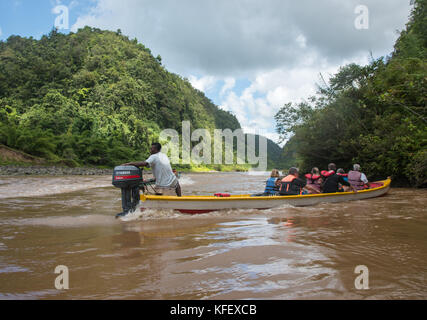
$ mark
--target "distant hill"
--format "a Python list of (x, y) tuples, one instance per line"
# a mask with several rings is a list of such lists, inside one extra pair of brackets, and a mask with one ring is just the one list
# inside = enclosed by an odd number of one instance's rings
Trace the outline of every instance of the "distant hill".
[[(287, 169), (285, 160), (283, 152), (283, 148), (281, 148), (278, 144), (271, 140), (267, 138), (267, 166), (268, 170), (275, 169), (282, 171), (283, 169)], [(258, 158), (260, 154), (259, 149), (259, 135), (246, 134), (246, 138), (248, 141), (248, 137), (255, 137), (254, 142), (255, 140), (255, 150), (251, 152), (257, 156)]]
[[(130, 160), (143, 158), (148, 155), (149, 145), (157, 140), (162, 129), (171, 128), (181, 132), (181, 123), (185, 120), (191, 121), (192, 130), (197, 128), (234, 130), (241, 127), (236, 117), (232, 114), (219, 108), (200, 91), (192, 87), (188, 80), (167, 71), (162, 65), (160, 56), (154, 57), (148, 48), (118, 32), (114, 32), (86, 27), (77, 32), (66, 35), (54, 31), (38, 40), (13, 35), (0, 43), (0, 142), (7, 146), (50, 161), (76, 165), (110, 166)], [(271, 148), (276, 160), (276, 147)]]

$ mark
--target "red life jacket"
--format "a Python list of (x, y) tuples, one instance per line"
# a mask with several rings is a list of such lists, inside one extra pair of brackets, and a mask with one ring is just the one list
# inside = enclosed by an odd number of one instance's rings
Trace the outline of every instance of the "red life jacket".
[(361, 182), (361, 177), (362, 173), (358, 171), (349, 171), (348, 176), (349, 183), (353, 186), (358, 190), (364, 189), (365, 188), (365, 184), (362, 180)]
[(320, 175), (306, 174), (305, 176), (307, 180), (307, 183), (310, 184), (316, 184), (319, 180), (321, 177)]
[(319, 175), (307, 174), (305, 176), (307, 179), (307, 185), (309, 185), (315, 189), (319, 192), (321, 191), (322, 181), (323, 181), (322, 176)]
[(325, 177), (326, 178), (327, 178), (332, 175), (335, 174), (335, 171), (331, 170), (332, 171), (328, 171), (324, 170), (325, 171), (321, 171), (321, 175)]
[(322, 180), (322, 176), (319, 175), (307, 174), (305, 176), (307, 180), (307, 185), (308, 185), (315, 189), (319, 192), (321, 191)]
[(343, 177), (348, 177), (348, 174), (338, 173), (336, 174), (339, 175)]

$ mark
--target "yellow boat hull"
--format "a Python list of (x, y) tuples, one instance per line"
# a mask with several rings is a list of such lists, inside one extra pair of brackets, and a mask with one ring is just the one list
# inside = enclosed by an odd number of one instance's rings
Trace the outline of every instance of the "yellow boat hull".
[(387, 193), (390, 189), (391, 179), (375, 182), (382, 185), (378, 187), (356, 192), (344, 192), (328, 194), (313, 194), (290, 196), (267, 196), (255, 197), (248, 195), (233, 195), (229, 197), (201, 196), (182, 196), (184, 197), (170, 196), (141, 195), (141, 210), (148, 209), (170, 209), (177, 210), (183, 213), (195, 214), (228, 209), (268, 209), (281, 206), (286, 204), (294, 206), (311, 206), (320, 203), (332, 203), (367, 199), (381, 196)]

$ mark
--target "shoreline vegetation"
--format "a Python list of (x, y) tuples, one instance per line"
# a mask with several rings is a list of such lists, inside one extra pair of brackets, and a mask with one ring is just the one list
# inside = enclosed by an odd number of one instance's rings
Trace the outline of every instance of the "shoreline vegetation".
[(295, 166), (309, 173), (313, 167), (326, 168), (329, 162), (334, 162), (338, 168), (350, 169), (355, 163), (360, 164), (364, 173), (373, 181), (392, 175), (394, 185), (409, 185), (413, 187), (427, 187), (427, 14), (427, 0), (414, 0), (411, 14), (405, 29), (401, 31), (392, 51), (388, 56), (375, 58), (371, 55), (369, 65), (360, 65), (353, 63), (343, 66), (328, 81), (324, 80), (318, 84), (318, 93), (299, 103), (288, 102), (275, 114), (276, 128), (283, 141), (287, 141), (284, 147), (283, 157), (286, 163), (283, 167)]
[[(0, 145), (0, 176), (14, 176), (37, 175), (50, 175), (54, 176), (69, 175), (108, 175), (112, 174), (113, 167), (105, 166), (70, 166), (63, 162), (54, 162), (41, 158), (36, 157), (3, 145)], [(191, 173), (204, 172), (245, 172), (251, 168), (246, 165), (212, 165), (208, 166), (198, 165), (173, 165), (173, 168), (180, 172), (187, 172)]]
[[(7, 165), (0, 165), (0, 176), (66, 176), (70, 176), (77, 175), (84, 176), (107, 175), (112, 175), (113, 168), (80, 167), (70, 167), (54, 165), (40, 165), (18, 164), (9, 164)], [(196, 167), (188, 169), (184, 168), (174, 167), (179, 173), (214, 173), (237, 172), (245, 172), (249, 171), (239, 167), (231, 166), (224, 166), (221, 171), (220, 171), (206, 167)], [(148, 169), (147, 174), (152, 173)]]
[[(135, 39), (130, 39), (119, 31), (115, 32), (86, 27), (65, 35), (54, 29), (39, 40), (12, 35), (5, 41), (0, 41), (0, 145), (24, 152), (27, 156), (18, 155), (18, 159), (0, 159), (0, 165), (33, 162), (43, 165), (43, 159), (50, 164), (75, 168), (82, 167), (111, 168), (118, 164), (141, 159), (148, 155), (151, 143), (157, 141), (163, 143), (161, 133), (166, 129), (182, 132), (183, 122), (190, 121), (190, 130), (205, 129), (212, 134), (217, 129), (235, 131), (242, 128), (235, 115), (218, 107), (202, 92), (194, 88), (189, 80), (166, 70), (160, 56), (154, 57), (149, 49)], [(280, 159), (281, 148), (269, 139), (269, 166), (276, 166), (275, 159)], [(230, 166), (207, 165), (208, 169), (220, 171), (245, 170), (250, 168), (238, 166), (236, 161)], [(192, 164), (183, 166), (182, 170), (207, 170)], [(201, 141), (192, 141), (190, 148), (194, 147)], [(233, 153), (237, 153), (237, 148), (233, 147)]]
[[(0, 176), (35, 176), (39, 175), (48, 176), (68, 176), (79, 175), (83, 176), (104, 175), (111, 175), (113, 171), (113, 168), (93, 167), (71, 167), (63, 165), (51, 164), (18, 163), (14, 163), (10, 162), (6, 163), (0, 161)], [(172, 167), (181, 173), (215, 173), (238, 172), (246, 172), (250, 169), (239, 166), (229, 165), (230, 166), (212, 167), (200, 166), (187, 168), (179, 166), (174, 166)], [(145, 170), (145, 172), (150, 174), (151, 170)]]

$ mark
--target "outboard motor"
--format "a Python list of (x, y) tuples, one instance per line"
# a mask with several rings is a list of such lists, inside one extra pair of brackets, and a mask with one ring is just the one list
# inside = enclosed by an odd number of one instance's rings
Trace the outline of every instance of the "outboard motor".
[(122, 199), (122, 204), (123, 212), (116, 215), (116, 218), (127, 215), (128, 213), (136, 211), (135, 210), (140, 201), (140, 196), (139, 192), (140, 186), (143, 181), (142, 169), (134, 166), (119, 166), (114, 168), (112, 180), (112, 184), (116, 187), (121, 189)]

